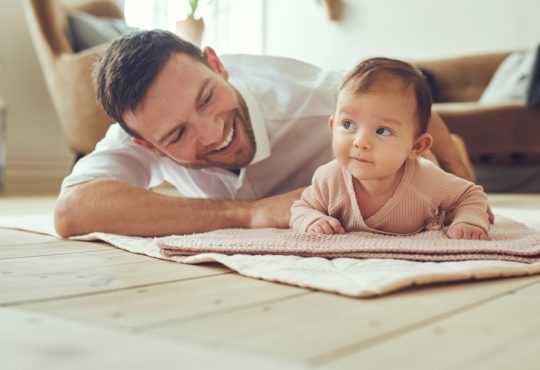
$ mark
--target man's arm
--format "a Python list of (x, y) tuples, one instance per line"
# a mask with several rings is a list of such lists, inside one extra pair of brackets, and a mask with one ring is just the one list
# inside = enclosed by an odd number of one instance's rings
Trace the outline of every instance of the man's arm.
[(272, 197), (253, 201), (238, 201), (195, 199), (166, 196), (113, 179), (99, 179), (73, 186), (64, 190), (58, 200), (55, 211), (55, 226), (57, 233), (63, 237), (86, 234), (93, 232), (103, 232), (136, 236), (158, 236), (209, 231), (222, 228), (233, 228), (288, 227), (291, 203), (300, 196), (302, 189)]
[(432, 112), (430, 123), (429, 121), (428, 131), (433, 137), (433, 145), (431, 149), (442, 169), (455, 175), (470, 181), (475, 182), (474, 173), (468, 164), (468, 159), (461, 156), (466, 156), (466, 153), (460, 153), (457, 146), (452, 137), (447, 127), (440, 117), (436, 112)]
[[(475, 175), (471, 164), (467, 156), (466, 148), (462, 140), (455, 135), (451, 134), (440, 116), (436, 112), (432, 112), (431, 118), (428, 131), (433, 137), (433, 145), (431, 150), (438, 161), (441, 168), (459, 177), (475, 183)], [(494, 222), (495, 217), (491, 209), (488, 204), (487, 210), (490, 224)]]

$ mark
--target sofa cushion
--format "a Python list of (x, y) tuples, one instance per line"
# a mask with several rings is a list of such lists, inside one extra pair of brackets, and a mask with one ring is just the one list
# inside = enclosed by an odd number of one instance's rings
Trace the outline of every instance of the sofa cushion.
[(74, 10), (70, 10), (68, 16), (71, 34), (71, 38), (73, 45), (73, 49), (77, 52), (109, 41), (135, 30), (135, 28), (129, 27), (123, 19), (109, 18), (102, 18), (94, 16), (90, 14)]
[(524, 53), (518, 52), (510, 54), (500, 65), (479, 100), (479, 103), (489, 105), (514, 101), (521, 102), (525, 102), (533, 65), (536, 53), (536, 49)]
[(534, 108), (540, 108), (540, 45), (536, 50), (535, 58), (532, 69), (530, 81), (527, 92), (527, 106)]

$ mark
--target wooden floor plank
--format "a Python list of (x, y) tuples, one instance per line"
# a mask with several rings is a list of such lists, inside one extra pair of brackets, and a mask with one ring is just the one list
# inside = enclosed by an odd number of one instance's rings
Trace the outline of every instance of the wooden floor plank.
[(0, 321), (2, 325), (0, 332), (0, 356), (3, 369), (10, 370), (27, 369), (56, 370), (85, 370), (108, 369), (124, 370), (173, 369), (191, 369), (206, 370), (225, 369), (297, 370), (309, 368), (302, 364), (276, 358), (236, 351), (223, 350), (189, 342), (171, 342), (164, 339), (146, 335), (134, 335), (123, 332), (47, 316), (40, 314), (11, 309), (0, 309)]
[(44, 256), (75, 253), (107, 251), (115, 248), (110, 245), (102, 243), (78, 242), (68, 242), (61, 240), (55, 239), (51, 241), (36, 242), (30, 240), (23, 242), (10, 243), (10, 245), (0, 245), (0, 260), (7, 259)]
[(431, 288), (412, 290), (375, 299), (358, 300), (321, 293), (316, 293), (283, 301), (177, 324), (169, 323), (165, 326), (148, 330), (154, 333), (181, 339), (190, 338), (210, 345), (266, 353), (280, 357), (303, 361), (322, 362), (313, 360), (326, 356), (334, 357), (342, 351), (391, 332), (412, 326), (428, 324), (432, 319), (457, 309), (471, 306), (490, 298), (519, 288), (539, 279), (538, 277), (521, 278), (448, 285)]
[(182, 281), (136, 289), (127, 289), (94, 295), (24, 305), (25, 308), (71, 318), (83, 319), (101, 325), (117, 326), (140, 331), (149, 326), (165, 325), (169, 322), (189, 321), (244, 308), (251, 305), (263, 305), (274, 301), (309, 293), (309, 290), (243, 277), (237, 274), (225, 274), (205, 278)]
[(464, 369), (487, 370), (528, 369), (538, 368), (538, 362), (540, 358), (540, 316), (538, 312), (540, 305), (540, 280), (521, 289), (512, 290), (487, 303), (415, 330), (363, 349), (346, 357), (328, 363), (332, 368), (349, 369), (367, 368), (372, 369), (386, 369), (397, 368), (406, 363), (408, 367), (416, 370), (447, 369)]
[[(30, 274), (41, 274), (58, 273), (94, 267), (151, 261), (157, 261), (149, 257), (131, 253), (104, 245), (105, 251), (87, 252), (65, 255), (59, 255), (28, 257), (13, 259), (9, 259), (0, 261), (0, 271), (5, 272), (9, 272), (11, 276), (26, 276)], [(69, 241), (75, 245), (87, 242), (75, 242)]]
[(90, 252), (34, 257), (0, 260), (0, 305), (9, 305), (100, 292), (193, 278), (229, 272), (227, 268), (215, 265), (197, 266), (185, 265), (130, 253), (117, 249), (112, 249), (106, 251)]

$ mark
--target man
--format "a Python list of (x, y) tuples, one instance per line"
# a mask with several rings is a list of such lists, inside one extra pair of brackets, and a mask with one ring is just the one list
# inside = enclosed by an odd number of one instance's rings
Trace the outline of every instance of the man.
[[(119, 123), (111, 127), (94, 152), (80, 160), (64, 181), (55, 212), (55, 228), (62, 237), (98, 231), (128, 235), (152, 236), (201, 232), (221, 228), (288, 227), (291, 201), (296, 200), (318, 166), (332, 159), (331, 136), (326, 124), (334, 106), (335, 90), (343, 75), (335, 71), (323, 71), (311, 65), (284, 58), (238, 55), (219, 58), (210, 47), (203, 51), (166, 31), (139, 31), (126, 36), (113, 42), (97, 65), (95, 78), (98, 97), (108, 114)], [(446, 127), (435, 113), (430, 122), (430, 132), (434, 138), (433, 153), (445, 170), (466, 178), (472, 176), (461, 159)], [(147, 190), (165, 180), (173, 184), (185, 197), (170, 197)]]

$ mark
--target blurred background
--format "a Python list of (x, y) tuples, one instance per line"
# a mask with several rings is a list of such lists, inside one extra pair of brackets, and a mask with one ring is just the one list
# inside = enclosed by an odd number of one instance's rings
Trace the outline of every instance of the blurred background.
[[(481, 54), (528, 52), (536, 49), (540, 40), (540, 2), (536, 0), (376, 0), (347, 0), (335, 1), (313, 0), (200, 0), (193, 18), (204, 21), (200, 44), (212, 46), (218, 53), (246, 53), (276, 55), (295, 58), (326, 68), (348, 69), (365, 57), (382, 55), (412, 61), (434, 61)], [(2, 133), (0, 150), (6, 150), (5, 189), (19, 192), (58, 189), (61, 180), (69, 171), (77, 154), (68, 145), (44, 77), (29, 31), (23, 1), (0, 1), (0, 98), (7, 114), (4, 119), (6, 130)], [(527, 128), (527, 151), (513, 150), (505, 158), (478, 152), (474, 161), (480, 183), (485, 182), (488, 191), (540, 191), (538, 154), (530, 151), (540, 145), (540, 120), (537, 126)], [(192, 12), (188, 0), (116, 0), (116, 5), (124, 12), (126, 26), (138, 28), (163, 28), (182, 33), (182, 23)], [(493, 134), (486, 125), (481, 134), (484, 141), (502, 145), (510, 134)], [(82, 2), (74, 0), (58, 1), (68, 8)], [(521, 131), (517, 117), (515, 122), (505, 122), (515, 126), (515, 133)], [(512, 168), (520, 168), (519, 172), (512, 172)], [(467, 147), (473, 144), (466, 139)]]

